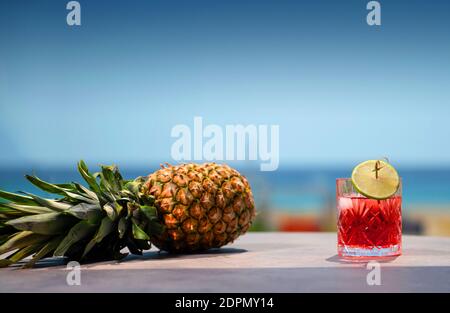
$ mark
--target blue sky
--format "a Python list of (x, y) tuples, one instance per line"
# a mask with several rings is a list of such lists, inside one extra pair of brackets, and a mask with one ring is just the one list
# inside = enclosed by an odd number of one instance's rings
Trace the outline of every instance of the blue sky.
[(170, 161), (171, 129), (176, 124), (192, 125), (194, 116), (202, 116), (205, 124), (280, 124), (280, 165), (308, 166), (313, 165), (330, 166), (353, 163), (366, 159), (387, 156), (397, 164), (412, 166), (450, 166), (450, 26), (448, 1), (382, 1), (382, 26), (370, 27), (365, 23), (367, 1), (253, 1), (249, 0), (179, 1), (81, 1), (82, 24), (79, 28), (66, 25), (66, 1), (2, 1), (0, 5), (0, 161), (4, 166), (25, 166), (29, 164), (68, 165), (83, 157), (86, 161), (132, 165)]

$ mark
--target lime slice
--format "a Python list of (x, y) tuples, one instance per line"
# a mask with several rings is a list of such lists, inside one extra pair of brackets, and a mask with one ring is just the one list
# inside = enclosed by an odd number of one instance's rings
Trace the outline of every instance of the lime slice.
[(382, 160), (368, 160), (357, 165), (353, 170), (351, 178), (354, 188), (361, 194), (369, 198), (377, 199), (379, 200), (388, 198), (395, 194), (399, 188), (400, 182), (399, 175), (392, 165)]

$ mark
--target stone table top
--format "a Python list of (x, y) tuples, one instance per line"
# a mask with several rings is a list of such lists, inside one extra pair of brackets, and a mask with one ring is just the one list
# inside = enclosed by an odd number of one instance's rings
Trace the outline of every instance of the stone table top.
[(263, 233), (249, 233), (241, 237), (234, 243), (225, 247), (198, 254), (182, 255), (172, 255), (154, 250), (149, 250), (142, 256), (130, 256), (120, 262), (115, 261), (86, 264), (81, 266), (80, 275), (80, 285), (67, 285), (68, 271), (61, 259), (44, 261), (35, 269), (22, 269), (15, 267), (0, 269), (0, 292), (203, 292), (450, 292), (450, 237), (403, 236), (403, 255), (393, 259), (380, 262), (380, 285), (368, 285), (366, 276), (373, 271), (367, 268), (367, 262), (351, 263), (342, 260), (336, 256), (336, 233), (275, 233), (265, 232)]

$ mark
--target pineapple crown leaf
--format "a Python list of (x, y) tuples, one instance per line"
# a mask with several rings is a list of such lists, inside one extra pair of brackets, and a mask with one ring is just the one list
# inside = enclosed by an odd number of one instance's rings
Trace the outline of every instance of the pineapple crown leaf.
[(60, 184), (55, 184), (44, 181), (34, 175), (26, 175), (27, 180), (43, 191), (61, 196), (57, 199), (49, 199), (25, 192), (13, 193), (0, 190), (0, 254), (12, 253), (0, 262), (0, 267), (15, 263), (29, 256), (34, 255), (24, 267), (31, 267), (40, 259), (49, 256), (67, 256), (73, 259), (98, 258), (109, 258), (120, 259), (127, 255), (119, 252), (123, 248), (127, 246), (131, 253), (142, 254), (142, 250), (150, 247), (150, 236), (161, 233), (163, 229), (154, 206), (154, 198), (141, 192), (141, 188), (146, 179), (140, 176), (134, 180), (124, 180), (116, 165), (103, 165), (99, 172), (91, 173), (83, 160), (78, 163), (78, 170), (87, 186), (75, 182)]

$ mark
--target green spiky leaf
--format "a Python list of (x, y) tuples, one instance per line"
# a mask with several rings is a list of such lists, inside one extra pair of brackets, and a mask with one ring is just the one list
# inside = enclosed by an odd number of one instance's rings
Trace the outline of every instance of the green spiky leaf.
[(92, 204), (80, 203), (78, 204), (73, 206), (68, 209), (67, 212), (72, 215), (78, 218), (83, 220), (87, 220), (94, 224), (98, 222), (103, 216), (103, 213), (99, 204)]
[(135, 239), (144, 240), (148, 240), (150, 239), (146, 232), (142, 230), (137, 224), (133, 222), (132, 225), (132, 230), (133, 236)]
[(74, 202), (83, 202), (93, 204), (97, 204), (98, 202), (98, 200), (89, 198), (88, 196), (75, 192), (73, 192), (65, 191), (65, 195), (71, 200)]
[(0, 262), (0, 268), (7, 267), (13, 264), (13, 262), (11, 260), (7, 259), (1, 259)]
[(94, 246), (102, 241), (104, 237), (105, 237), (111, 233), (114, 229), (114, 224), (109, 217), (104, 217), (106, 218), (103, 218), (99, 228), (98, 228), (97, 232), (93, 238), (88, 244), (85, 249), (82, 257), (86, 256)]
[(28, 196), (22, 195), (21, 195), (0, 190), (0, 198), (13, 202), (17, 204), (27, 205), (30, 206), (39, 205), (34, 199)]
[(77, 190), (76, 186), (72, 183), (62, 183), (58, 184), (53, 184), (56, 186), (66, 190), (76, 191)]
[(78, 164), (78, 171), (79, 171), (81, 175), (88, 184), (94, 193), (99, 194), (101, 193), (100, 187), (97, 182), (96, 178), (90, 173), (87, 166), (83, 160), (81, 160)]
[(63, 236), (59, 236), (54, 238), (48, 242), (38, 251), (37, 252), (29, 262), (24, 265), (24, 268), (30, 268), (34, 266), (39, 260), (45, 257), (55, 250), (64, 237)]
[(74, 224), (76, 219), (69, 215), (61, 213), (52, 212), (52, 213), (39, 214), (26, 216), (11, 220), (7, 221), (5, 224), (13, 227), (19, 230), (28, 231), (32, 231), (33, 233), (45, 235), (52, 235), (64, 233), (67, 229), (69, 227)]
[(110, 165), (112, 166), (103, 166), (101, 167), (103, 180), (108, 183), (109, 186), (112, 191), (117, 192), (119, 191), (123, 188), (122, 183), (123, 179), (115, 165)]
[(140, 211), (145, 215), (148, 220), (152, 220), (157, 218), (157, 212), (156, 207), (150, 206), (140, 206)]
[(2, 207), (2, 204), (0, 204), (0, 219), (6, 220), (11, 219), (17, 218), (26, 215), (28, 215), (28, 213), (21, 212), (21, 211), (6, 207)]
[(9, 256), (7, 260), (9, 260), (10, 264), (5, 264), (5, 266), (9, 266), (11, 264), (18, 262), (27, 257), (35, 253), (41, 249), (43, 245), (42, 243), (39, 243), (27, 246), (20, 249), (10, 256)]
[(138, 194), (140, 190), (139, 191), (141, 184), (139, 182), (135, 181), (130, 181), (125, 184), (125, 188), (131, 192), (131, 194)]
[(77, 183), (73, 183), (76, 187), (77, 191), (81, 193), (85, 196), (91, 199), (96, 202), (99, 202), (99, 198), (96, 193), (90, 190), (82, 185)]
[(111, 220), (112, 221), (116, 220), (117, 216), (118, 216), (116, 211), (112, 204), (108, 204), (110, 203), (103, 205), (103, 209), (107, 214), (107, 215)]
[(9, 203), (4, 203), (0, 204), (0, 206), (9, 208), (22, 213), (29, 214), (39, 214), (50, 213), (54, 212), (54, 211), (48, 208), (40, 206), (36, 206), (22, 205), (11, 202)]
[(127, 230), (128, 226), (128, 220), (127, 222), (126, 218), (123, 217), (119, 220), (118, 224), (118, 228), (119, 238), (123, 238)]
[(60, 202), (54, 200), (42, 198), (38, 196), (28, 193), (24, 193), (26, 194), (30, 197), (37, 203), (42, 206), (50, 209), (54, 211), (58, 211), (61, 212), (71, 207), (71, 205), (66, 203)]
[(96, 203), (97, 201), (86, 196), (82, 194), (76, 189), (69, 189), (63, 188), (55, 184), (52, 184), (44, 181), (35, 176), (26, 175), (26, 178), (33, 184), (42, 190), (51, 193), (57, 194), (68, 197), (70, 200), (91, 203)]
[(57, 194), (64, 196), (66, 195), (66, 190), (54, 184), (49, 183), (42, 180), (35, 176), (28, 175), (24, 176), (34, 185), (42, 190), (50, 193)]
[(8, 240), (0, 246), (0, 255), (5, 253), (31, 245), (38, 243), (43, 242), (49, 238), (49, 236), (47, 236), (36, 234), (30, 231), (21, 231), (10, 236)]
[(73, 226), (68, 233), (61, 242), (56, 249), (53, 256), (64, 256), (69, 249), (72, 245), (94, 233), (97, 226), (89, 223), (89, 222), (83, 220)]

